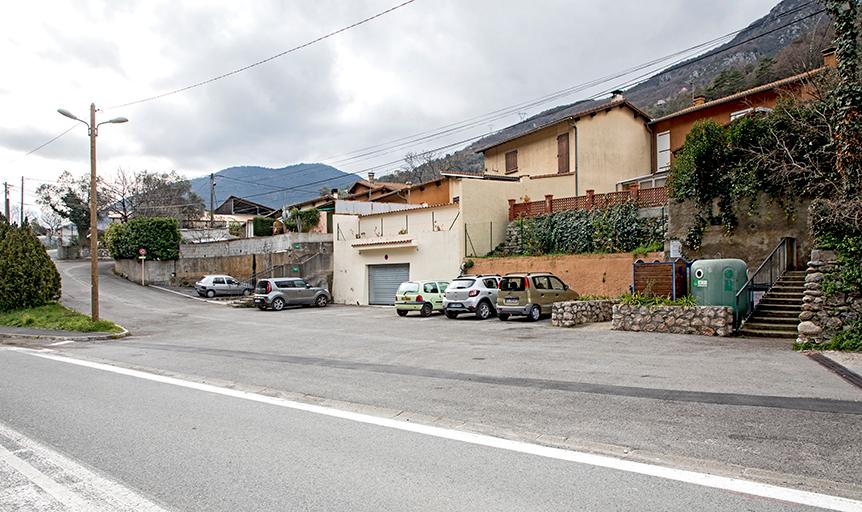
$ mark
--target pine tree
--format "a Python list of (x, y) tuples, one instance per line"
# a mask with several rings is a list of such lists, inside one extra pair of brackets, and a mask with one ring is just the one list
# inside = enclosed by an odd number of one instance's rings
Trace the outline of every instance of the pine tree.
[(0, 311), (4, 311), (41, 306), (56, 300), (60, 297), (61, 287), (60, 276), (53, 262), (48, 255), (45, 248), (27, 226), (21, 227), (11, 227), (4, 223), (0, 223)]

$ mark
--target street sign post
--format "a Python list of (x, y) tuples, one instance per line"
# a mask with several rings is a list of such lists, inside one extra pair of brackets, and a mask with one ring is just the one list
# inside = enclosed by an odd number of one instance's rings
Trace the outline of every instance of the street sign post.
[(141, 264), (141, 285), (145, 287), (145, 262), (147, 251), (144, 247), (138, 249), (139, 257)]

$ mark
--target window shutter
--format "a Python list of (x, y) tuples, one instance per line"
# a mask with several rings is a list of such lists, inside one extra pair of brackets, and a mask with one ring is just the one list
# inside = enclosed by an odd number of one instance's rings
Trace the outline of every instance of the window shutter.
[(657, 167), (657, 171), (664, 171), (670, 168), (671, 153), (670, 150), (670, 131), (664, 132), (656, 135)]
[(506, 173), (512, 173), (518, 171), (517, 154), (517, 150), (505, 153), (505, 157)]

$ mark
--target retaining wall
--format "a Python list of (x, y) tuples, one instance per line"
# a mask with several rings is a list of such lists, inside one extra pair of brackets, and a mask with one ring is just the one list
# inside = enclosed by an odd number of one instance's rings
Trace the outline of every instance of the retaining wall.
[(717, 306), (696, 306), (692, 307), (672, 306), (632, 306), (617, 304), (613, 306), (612, 328), (616, 330), (671, 333), (682, 334), (693, 334), (709, 336), (728, 336), (732, 334), (733, 322), (733, 309), (729, 307)]
[(559, 327), (573, 327), (580, 324), (611, 321), (612, 317), (614, 301), (606, 300), (601, 300), (597, 301), (578, 301), (558, 302), (553, 304), (552, 314), (551, 319), (552, 325)]
[(633, 255), (629, 253), (615, 254), (593, 254), (523, 257), (487, 258), (473, 258), (474, 266), (468, 270), (472, 274), (497, 274), (502, 275), (512, 272), (550, 272), (559, 277), (574, 290), (582, 295), (617, 296), (629, 292), (632, 281), (632, 263), (640, 258), (645, 261), (662, 260), (664, 255), (660, 252), (644, 255)]
[(825, 279), (836, 272), (838, 268), (834, 251), (819, 250), (812, 250), (805, 282), (802, 310), (799, 316), (798, 337), (797, 342), (802, 343), (824, 343), (829, 341), (837, 334), (855, 322), (862, 320), (862, 295), (846, 293), (834, 293), (827, 296), (822, 289), (822, 284)]

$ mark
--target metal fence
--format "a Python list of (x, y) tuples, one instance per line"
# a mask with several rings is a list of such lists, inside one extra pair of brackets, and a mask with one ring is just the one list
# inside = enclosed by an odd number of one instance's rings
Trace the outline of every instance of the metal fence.
[(509, 213), (509, 219), (513, 220), (518, 218), (533, 217), (560, 211), (600, 209), (632, 202), (641, 208), (663, 206), (668, 202), (667, 190), (664, 186), (645, 189), (638, 189), (600, 194), (594, 194), (589, 191), (586, 195), (571, 197), (555, 198), (549, 194), (544, 200), (521, 203), (510, 202)]

